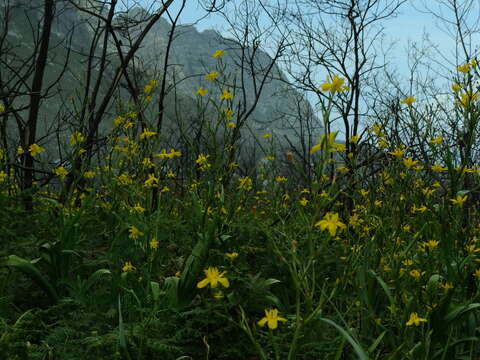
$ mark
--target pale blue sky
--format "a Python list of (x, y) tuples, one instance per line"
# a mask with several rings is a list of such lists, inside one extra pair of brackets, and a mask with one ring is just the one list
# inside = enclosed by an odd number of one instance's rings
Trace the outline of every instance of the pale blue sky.
[[(384, 23), (386, 34), (385, 42), (388, 43), (395, 41), (396, 43), (391, 54), (395, 66), (403, 73), (408, 73), (408, 62), (407, 49), (410, 44), (414, 42), (420, 46), (425, 34), (428, 34), (430, 40), (444, 53), (453, 53), (455, 49), (455, 42), (439, 29), (433, 16), (429, 14), (422, 13), (413, 7), (412, 3), (419, 5), (419, 0), (412, 0), (401, 7), (398, 17), (388, 20)], [(205, 11), (198, 5), (198, 1), (192, 0), (188, 0), (187, 5), (180, 19), (181, 23), (196, 23), (197, 28), (201, 31), (207, 29), (213, 28), (218, 30), (222, 30), (225, 24), (221, 17), (214, 14), (208, 16), (197, 23), (196, 22), (205, 15)], [(176, 13), (179, 7), (180, 1), (176, 1), (171, 8), (172, 13)], [(153, 0), (141, 0), (145, 3), (151, 4)]]

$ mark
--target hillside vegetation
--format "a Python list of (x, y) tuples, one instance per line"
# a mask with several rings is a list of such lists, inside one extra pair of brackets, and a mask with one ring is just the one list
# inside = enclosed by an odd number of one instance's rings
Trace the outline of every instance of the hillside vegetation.
[[(102, 73), (101, 62), (82, 75), (85, 81), (50, 95), (43, 85), (41, 103), (38, 125), (45, 127), (31, 137), (34, 96), (0, 77), (0, 90), (11, 89), (10, 95), (0, 92), (0, 290), (0, 358), (12, 360), (39, 359), (262, 359), (389, 359), (475, 359), (480, 357), (480, 250), (479, 177), (476, 136), (480, 117), (477, 82), (480, 65), (474, 57), (453, 68), (451, 86), (436, 107), (413, 92), (378, 102), (366, 120), (350, 95), (359, 90), (357, 81), (334, 71), (314, 89), (320, 99), (318, 117), (297, 89), (289, 88), (293, 97), (271, 99), (252, 119), (250, 115), (262, 101), (257, 82), (249, 78), (253, 98), (242, 96), (246, 88), (238, 85), (243, 72), (231, 63), (239, 53), (232, 46), (203, 49), (198, 61), (204, 68), (190, 69), (197, 77), (177, 83), (178, 78), (126, 64), (122, 52), (114, 62), (122, 76), (107, 103), (111, 80), (120, 75), (113, 69)], [(305, 114), (286, 133), (274, 124), (257, 126), (274, 106), (282, 113), (295, 100), (291, 114)], [(279, 87), (287, 78), (274, 67), (256, 74), (272, 86), (265, 93), (274, 98), (273, 77)], [(348, 124), (345, 140), (330, 125), (339, 118)], [(25, 57), (7, 42), (8, 52), (0, 53), (0, 60)], [(43, 119), (50, 106), (65, 117)], [(88, 78), (101, 89), (89, 98)], [(162, 104), (168, 107), (166, 125), (161, 127)], [(79, 67), (84, 61), (73, 51), (71, 60)], [(99, 47), (89, 56), (102, 58), (105, 48)], [(2, 69), (0, 74), (14, 77), (26, 69), (20, 67), (16, 74)], [(219, 35), (183, 28), (196, 36)], [(69, 47), (53, 54), (69, 59)], [(138, 34), (143, 23), (135, 22), (130, 34)], [(261, 53), (261, 60), (274, 65), (274, 58)], [(185, 49), (177, 48), (173, 57), (179, 61)], [(23, 82), (37, 77), (39, 64)], [(67, 71), (61, 81), (81, 74)], [(350, 127), (355, 116), (366, 123)], [(71, 101), (61, 102), (64, 90)], [(118, 45), (112, 32), (111, 46)], [(153, 44), (142, 50), (145, 57)], [(103, 100), (107, 107), (97, 110)]]

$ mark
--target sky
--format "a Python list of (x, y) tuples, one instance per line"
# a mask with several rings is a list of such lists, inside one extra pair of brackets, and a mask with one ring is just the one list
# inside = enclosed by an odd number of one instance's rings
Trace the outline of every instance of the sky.
[[(398, 74), (406, 81), (408, 81), (412, 62), (408, 55), (408, 49), (415, 45), (419, 48), (424, 47), (438, 64), (432, 63), (432, 69), (433, 73), (437, 72), (439, 78), (445, 77), (441, 80), (447, 84), (446, 88), (448, 92), (451, 79), (450, 74), (454, 74), (457, 63), (455, 57), (456, 40), (446, 34), (447, 26), (430, 14), (425, 12), (424, 4), (432, 6), (441, 0), (409, 0), (400, 8), (396, 17), (388, 19), (383, 23), (385, 33), (384, 44), (395, 43), (391, 49), (388, 60), (391, 67), (396, 69)], [(225, 22), (220, 15), (211, 14), (205, 17), (206, 13), (198, 4), (199, 0), (187, 0), (187, 4), (180, 18), (180, 23), (187, 24), (194, 24), (199, 31), (213, 29), (228, 37), (226, 32), (227, 27)], [(181, 0), (175, 0), (170, 9), (173, 14), (177, 14)], [(154, 8), (158, 8), (159, 0), (136, 0), (148, 4), (154, 4)], [(478, 14), (474, 14), (480, 17), (480, 1), (475, 10)], [(438, 55), (434, 48), (445, 54), (445, 59)], [(476, 43), (480, 45), (480, 37), (477, 33)], [(451, 18), (452, 14), (445, 11), (444, 15)], [(229, 0), (235, 2), (241, 0)]]
[[(455, 48), (455, 41), (447, 36), (441, 29), (442, 25), (438, 23), (431, 14), (423, 13), (419, 10), (424, 10), (421, 4), (425, 1), (429, 4), (434, 4), (433, 0), (410, 0), (401, 7), (398, 16), (395, 18), (389, 19), (384, 23), (386, 36), (385, 43), (395, 42), (391, 56), (395, 65), (401, 73), (408, 74), (409, 65), (407, 48), (415, 42), (420, 47), (425, 36), (428, 36), (429, 40), (443, 52), (448, 53), (453, 52)], [(198, 4), (198, 0), (187, 0), (187, 4), (180, 18), (180, 23), (189, 24), (195, 23), (198, 30), (213, 29), (218, 30), (225, 35), (225, 23), (220, 16), (213, 14), (203, 18), (206, 14), (204, 10)], [(171, 8), (173, 14), (177, 13), (181, 1), (175, 0)], [(141, 3), (147, 4), (158, 3), (158, 0), (140, 0)]]

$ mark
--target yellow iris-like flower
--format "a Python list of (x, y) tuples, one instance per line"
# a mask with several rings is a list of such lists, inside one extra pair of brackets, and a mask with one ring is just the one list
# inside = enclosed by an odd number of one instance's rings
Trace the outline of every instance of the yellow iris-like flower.
[(467, 107), (473, 102), (479, 99), (479, 92), (474, 92), (470, 90), (468, 90), (463, 93), (459, 94), (459, 99), (454, 103), (463, 107)]
[(150, 131), (149, 130), (145, 128), (141, 134), (140, 135), (140, 139), (142, 139), (143, 141), (143, 139), (152, 137), (156, 135), (157, 133), (158, 132)]
[(414, 97), (410, 96), (409, 96), (403, 100), (400, 101), (400, 102), (405, 104), (410, 107), (411, 107), (414, 102), (416, 102), (416, 99)]
[(216, 50), (212, 55), (213, 58), (217, 59), (222, 57), (226, 52), (225, 50)]
[(144, 235), (145, 234), (138, 229), (138, 228), (133, 225), (132, 225), (129, 230), (129, 238), (136, 239), (140, 238), (139, 237)]
[(457, 66), (457, 70), (462, 73), (467, 73), (471, 70), (471, 66), (470, 63), (467, 63)]
[(205, 278), (197, 284), (198, 289), (199, 288), (203, 288), (210, 284), (211, 288), (215, 288), (220, 284), (224, 287), (228, 288), (230, 284), (228, 279), (224, 277), (225, 271), (221, 273), (217, 267), (208, 267), (208, 268), (204, 270)]
[(410, 157), (403, 159), (403, 164), (408, 168), (410, 168), (419, 162), (418, 160), (414, 160)]
[(339, 220), (339, 216), (338, 213), (336, 213), (328, 212), (324, 217), (322, 220), (318, 221), (315, 225), (315, 227), (319, 227), (322, 231), (327, 230), (328, 230), (331, 236), (335, 236), (338, 228), (339, 229), (341, 230), (346, 228), (345, 224)]
[(228, 108), (223, 110), (223, 114), (225, 115), (228, 120), (232, 120), (234, 114), (232, 109)]
[(442, 166), (438, 164), (435, 164), (431, 166), (432, 171), (437, 172), (442, 172), (447, 170), (447, 168), (443, 167)]
[(318, 144), (313, 146), (310, 150), (311, 155), (322, 149), (326, 149), (330, 152), (341, 151), (347, 150), (344, 144), (335, 143), (335, 139), (337, 135), (338, 132), (332, 132), (328, 134), (329, 135), (324, 134), (320, 137), (319, 142)]
[(127, 261), (122, 268), (122, 271), (126, 272), (131, 271), (136, 269), (136, 267), (132, 265), (133, 264), (129, 261)]
[(237, 252), (232, 252), (234, 253), (227, 253), (225, 254), (228, 258), (232, 260), (236, 259), (239, 255)]
[(460, 91), (462, 87), (461, 86), (460, 84), (455, 83), (454, 82), (451, 86), (452, 91), (456, 92)]
[(419, 317), (418, 314), (419, 313), (414, 312), (410, 314), (410, 317), (406, 324), (406, 326), (413, 326), (411, 325), (418, 326), (423, 322), (427, 322), (427, 319)]
[(308, 204), (309, 200), (304, 197), (303, 198), (299, 200), (300, 205), (302, 206), (306, 206)]
[(464, 205), (463, 204), (467, 199), (467, 195), (466, 195), (462, 197), (461, 195), (456, 195), (458, 196), (454, 199), (450, 199), (451, 202), (456, 205), (460, 206)]
[(205, 78), (210, 81), (213, 81), (218, 77), (219, 73), (214, 71), (204, 75)]
[(45, 151), (46, 150), (42, 147), (34, 143), (29, 146), (29, 151), (31, 156), (34, 157), (41, 153)]
[(62, 166), (60, 166), (53, 170), (54, 174), (56, 175), (62, 180), (67, 176), (69, 172)]
[(249, 191), (252, 189), (253, 185), (252, 179), (247, 176), (238, 179), (239, 183), (237, 189), (242, 190)]
[(84, 138), (83, 134), (78, 131), (75, 131), (70, 137), (70, 144), (72, 145), (76, 145), (85, 141), (85, 136)]
[(202, 87), (200, 87), (196, 92), (195, 94), (203, 97), (204, 96), (205, 96), (208, 90)]
[(443, 139), (443, 137), (441, 136), (439, 136), (435, 138), (430, 140), (429, 143), (432, 144), (438, 144), (442, 143)]
[(2, 171), (0, 171), (0, 183), (2, 183), (6, 181), (8, 177), (8, 174), (6, 172)]
[(157, 249), (158, 247), (159, 242), (154, 238), (149, 242), (149, 244), (151, 249)]
[(155, 187), (153, 186), (158, 185), (159, 180), (155, 176), (154, 174), (149, 174), (147, 179), (144, 182), (144, 186), (147, 187)]
[(222, 96), (221, 94), (220, 96), (220, 100), (224, 100), (233, 99), (233, 94), (228, 90), (223, 90)]
[(338, 76), (339, 75), (334, 75), (331, 79), (331, 76), (327, 77), (326, 82), (321, 85), (321, 90), (327, 92), (325, 91), (330, 91), (332, 94), (336, 92), (343, 92), (348, 90), (350, 88), (347, 86), (343, 85), (345, 79)]
[(403, 156), (405, 152), (405, 151), (399, 148), (397, 148), (393, 151), (388, 153), (390, 154), (398, 158), (404, 157)]
[(268, 325), (269, 329), (275, 330), (278, 326), (278, 321), (285, 322), (288, 320), (284, 318), (279, 316), (278, 315), (278, 310), (276, 309), (266, 309), (265, 312), (265, 317), (262, 318), (257, 324), (262, 327), (266, 324)]

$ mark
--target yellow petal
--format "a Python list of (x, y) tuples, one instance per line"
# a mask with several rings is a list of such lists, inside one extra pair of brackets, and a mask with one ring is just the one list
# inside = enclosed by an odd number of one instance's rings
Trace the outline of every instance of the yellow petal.
[(259, 326), (263, 327), (266, 323), (268, 319), (265, 317), (263, 318), (259, 321), (257, 323)]
[(278, 325), (277, 318), (270, 318), (272, 319), (268, 319), (268, 327), (273, 330), (274, 329), (276, 329)]
[(226, 278), (219, 278), (218, 280), (224, 287), (228, 288), (229, 286), (229, 280)]
[(209, 283), (210, 282), (208, 278), (203, 279), (205, 280), (200, 281), (197, 285), (198, 288), (202, 288), (206, 287)]

